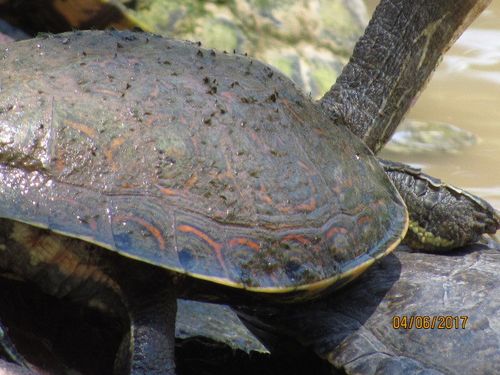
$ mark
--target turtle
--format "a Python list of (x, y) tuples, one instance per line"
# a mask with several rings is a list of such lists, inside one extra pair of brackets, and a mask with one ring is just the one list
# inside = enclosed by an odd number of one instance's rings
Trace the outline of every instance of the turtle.
[(253, 0), (207, 1), (190, 0), (181, 2), (170, 0), (160, 0), (132, 2), (93, 0), (75, 0), (62, 2), (50, 0), (36, 1), (5, 1), (0, 7), (3, 16), (34, 35), (38, 32), (60, 32), (83, 28), (102, 29), (108, 28), (127, 29), (135, 28), (178, 39), (199, 40), (208, 48), (230, 51), (243, 51), (251, 56), (276, 67), (301, 86), (315, 98), (319, 98), (331, 85), (348, 59), (355, 42), (367, 23), (366, 7), (361, 0), (316, 0), (312, 1), (294, 0), (285, 2), (276, 0), (262, 2)]
[[(278, 71), (247, 56), (206, 49), (196, 43), (167, 39), (147, 33), (110, 31), (82, 31), (44, 36), (10, 45), (3, 50), (0, 99), (0, 168), (2, 176), (0, 200), (0, 274), (36, 283), (48, 294), (82, 302), (131, 324), (117, 356), (117, 372), (174, 374), (173, 333), (176, 300), (179, 296), (235, 304), (289, 303), (317, 298), (348, 283), (397, 246), (409, 227), (407, 208), (416, 213), (411, 227), (415, 246), (447, 249), (476, 241), (483, 232), (496, 232), (499, 226), (498, 214), (488, 203), (464, 191), (444, 184), (408, 167), (378, 160), (373, 154), (390, 135), (450, 41), (487, 3), (476, 0), (463, 4), (424, 2), (416, 8), (404, 1), (395, 9), (393, 2), (383, 1), (336, 85), (316, 104)], [(368, 94), (376, 97), (355, 97), (353, 76), (362, 83), (360, 55), (373, 56), (369, 41), (380, 33), (380, 27), (399, 20), (400, 11), (408, 12), (408, 20), (418, 17), (400, 44), (387, 37), (387, 54), (401, 71), (389, 70)], [(368, 115), (375, 104), (385, 90), (384, 110), (374, 113), (377, 120), (361, 138), (348, 129), (349, 119)], [(23, 362), (5, 338), (1, 342), (14, 361)], [(417, 72), (420, 80), (409, 86), (405, 78)], [(359, 99), (362, 113), (354, 113)]]
[[(189, 1), (157, 0), (136, 2), (106, 1), (99, 0), (89, 1), (74, 0), (56, 3), (52, 0), (34, 2), (23, 1), (6, 1), (0, 8), (0, 13), (34, 35), (38, 32), (61, 32), (84, 28), (103, 29), (110, 26), (121, 29), (133, 27), (177, 39), (200, 40), (206, 47), (229, 51), (242, 51), (277, 68), (315, 99), (319, 99), (331, 86), (348, 60), (354, 45), (367, 23), (367, 8), (361, 0), (315, 0), (311, 1), (295, 0), (284, 1), (274, 0), (260, 2), (251, 0), (213, 1)], [(457, 154), (477, 142), (476, 136), (451, 124), (436, 122), (424, 122), (412, 120), (402, 124), (384, 149), (386, 157), (392, 158), (413, 153), (437, 152)]]

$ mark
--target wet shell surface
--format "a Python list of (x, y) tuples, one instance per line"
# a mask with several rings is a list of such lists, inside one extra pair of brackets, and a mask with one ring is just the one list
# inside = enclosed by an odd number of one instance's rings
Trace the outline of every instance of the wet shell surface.
[(109, 31), (88, 31), (47, 36), (8, 45), (0, 51), (0, 217), (25, 222), (94, 243), (124, 255), (194, 277), (236, 287), (265, 292), (287, 292), (297, 290), (317, 290), (349, 281), (398, 244), (407, 227), (406, 207), (374, 157), (360, 141), (348, 131), (336, 125), (287, 78), (269, 66), (241, 55), (208, 50), (194, 43), (172, 40), (145, 33)]

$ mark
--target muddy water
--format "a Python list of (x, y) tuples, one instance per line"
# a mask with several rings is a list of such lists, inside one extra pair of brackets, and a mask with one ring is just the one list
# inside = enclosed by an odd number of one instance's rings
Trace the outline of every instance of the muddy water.
[[(457, 154), (448, 154), (440, 152), (423, 154), (417, 153), (402, 155), (386, 152), (383, 156), (403, 161), (423, 168), (427, 173), (439, 177), (447, 182), (464, 188), (486, 199), (500, 210), (500, 0), (493, 0), (491, 5), (483, 13), (465, 32), (448, 52), (426, 88), (409, 113), (408, 118), (423, 121), (439, 121), (453, 124), (471, 132), (480, 138), (476, 145), (465, 147)], [(378, 1), (367, 0), (368, 7), (371, 12)]]

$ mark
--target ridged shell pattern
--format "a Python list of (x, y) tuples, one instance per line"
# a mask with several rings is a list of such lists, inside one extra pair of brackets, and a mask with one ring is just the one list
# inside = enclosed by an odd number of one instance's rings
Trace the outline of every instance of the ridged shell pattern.
[(368, 149), (348, 131), (331, 123), (327, 116), (278, 71), (246, 56), (204, 49), (196, 43), (171, 40), (140, 32), (92, 31), (46, 36), (6, 46), (0, 53), (0, 216), (45, 227), (104, 246), (127, 256), (200, 278), (247, 289), (284, 291), (334, 283), (342, 275), (386, 252), (397, 244), (406, 227), (406, 210), (399, 196)]

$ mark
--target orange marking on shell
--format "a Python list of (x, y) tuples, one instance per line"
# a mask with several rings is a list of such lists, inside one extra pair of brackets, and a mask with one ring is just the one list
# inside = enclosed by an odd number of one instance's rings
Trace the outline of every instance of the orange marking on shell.
[(292, 208), (285, 206), (279, 206), (278, 208), (277, 206), (278, 211), (282, 213), (289, 214), (293, 212), (292, 209)]
[(200, 230), (199, 229), (185, 224), (180, 224), (177, 228), (179, 231), (192, 234), (201, 239), (209, 245), (216, 252), (221, 250), (222, 249), (222, 245), (217, 242), (205, 233)]
[(186, 224), (182, 224), (178, 226), (177, 225), (177, 229), (182, 232), (192, 234), (201, 239), (205, 242), (211, 247), (214, 252), (219, 263), (223, 269), (227, 276), (228, 275), (228, 271), (225, 265), (225, 262), (221, 251), (223, 246), (213, 239), (208, 235), (197, 228)]
[(312, 132), (314, 132), (320, 136), (325, 136), (326, 134), (325, 130), (323, 129), (314, 127), (312, 130), (314, 131)]
[(347, 233), (347, 229), (346, 229), (342, 227), (333, 227), (329, 229), (326, 234), (326, 238), (329, 239), (335, 235), (335, 234), (340, 233), (344, 234)]
[[(223, 181), (224, 178), (229, 178), (227, 179), (235, 180), (235, 176), (233, 172), (233, 168), (232, 161), (227, 154), (224, 154), (224, 157), (226, 165), (225, 171), (222, 173), (217, 174), (216, 177), (218, 180)], [(221, 147), (227, 146), (229, 149), (231, 146), (230, 144), (228, 145), (225, 138), (224, 140), (223, 138), (219, 140), (220, 144)]]
[(187, 199), (188, 197), (188, 191), (185, 189), (182, 190), (170, 188), (166, 188), (159, 185), (156, 185), (158, 189), (159, 189), (161, 193), (168, 197), (182, 197)]
[(163, 194), (167, 196), (176, 196), (181, 195), (182, 192), (178, 190), (169, 188), (158, 187)]
[[(156, 100), (158, 96), (160, 91), (159, 86), (160, 85), (156, 84), (153, 89), (153, 90), (148, 97), (146, 101), (151, 107), (154, 107), (154, 104), (153, 104)], [(151, 113), (149, 113), (148, 116), (141, 122), (147, 126), (152, 126), (152, 125), (159, 117), (154, 115)]]
[(317, 207), (317, 203), (315, 198), (313, 196), (309, 201), (309, 203), (303, 203), (299, 205), (296, 206), (297, 209), (303, 211), (310, 212), (316, 209)]
[(158, 116), (154, 116), (150, 115), (145, 120), (144, 119), (142, 123), (146, 125), (147, 126), (152, 126), (152, 125), (158, 118)]
[(64, 150), (61, 148), (57, 148), (56, 153), (55, 165), (55, 169), (58, 174), (61, 174), (63, 171), (65, 166), (64, 159)]
[(258, 133), (254, 130), (252, 129), (248, 129), (248, 134), (253, 141), (254, 141), (256, 145), (256, 149), (260, 149), (262, 153), (267, 152), (268, 154), (271, 150), (269, 146), (266, 142), (262, 142), (261, 138)]
[(145, 220), (139, 217), (130, 215), (118, 215), (113, 217), (113, 222), (119, 222), (132, 221), (137, 223), (141, 225), (150, 233), (151, 233), (158, 243), (158, 245), (161, 250), (165, 250), (166, 246), (164, 238), (160, 230), (156, 227)]
[(334, 185), (330, 186), (330, 190), (336, 195), (340, 195), (342, 191), (342, 187), (338, 184), (336, 185)]
[(286, 236), (283, 238), (283, 241), (295, 241), (299, 242), (304, 245), (306, 245), (310, 243), (310, 240), (304, 236), (302, 235), (295, 234), (291, 234)]
[(310, 171), (309, 165), (308, 167), (302, 160), (301, 160), (300, 160), (297, 162), (301, 168), (305, 170), (306, 174), (310, 175), (309, 174), (308, 172)]
[(316, 195), (316, 189), (314, 183), (312, 182), (311, 175), (313, 175), (313, 173), (311, 173), (311, 168), (308, 167), (304, 162), (300, 161), (298, 161), (299, 166), (303, 169), (305, 173), (308, 177), (308, 184), (311, 188), (312, 192), (312, 195), (308, 202), (303, 203), (296, 206), (296, 209), (299, 210), (303, 211), (310, 212), (316, 209), (317, 207), (317, 202), (314, 196), (315, 193)]
[(126, 138), (122, 136), (113, 139), (110, 144), (109, 149), (105, 150), (104, 153), (106, 158), (110, 164), (113, 171), (116, 171), (118, 168), (116, 164), (113, 159), (113, 154), (116, 150), (119, 147), (125, 142)]
[(190, 189), (194, 186), (198, 179), (197, 175), (193, 174), (186, 182), (185, 184), (185, 188), (189, 190)]
[(96, 130), (88, 126), (81, 123), (76, 122), (68, 120), (64, 120), (64, 124), (80, 132), (81, 132), (90, 138), (95, 139), (97, 138), (97, 134)]
[(351, 177), (347, 177), (347, 175), (343, 182), (343, 189), (350, 188), (353, 186), (353, 182)]
[(127, 181), (125, 182), (124, 182), (119, 186), (123, 189), (130, 189), (136, 188), (140, 187), (136, 184), (133, 184)]
[(259, 193), (258, 193), (261, 200), (270, 205), (273, 203), (272, 198), (268, 195), (264, 186), (262, 185), (260, 185)]
[(357, 220), (358, 224), (363, 225), (369, 222), (371, 222), (372, 218), (371, 217), (366, 215), (367, 216), (363, 216)]
[(236, 100), (238, 99), (236, 94), (230, 91), (221, 91), (219, 95), (225, 98), (230, 103), (238, 101)]
[(247, 238), (241, 237), (237, 237), (239, 238), (234, 238), (230, 240), (229, 239), (229, 244), (231, 247), (235, 247), (239, 245), (247, 246), (256, 251), (260, 251), (260, 244), (257, 243)]

